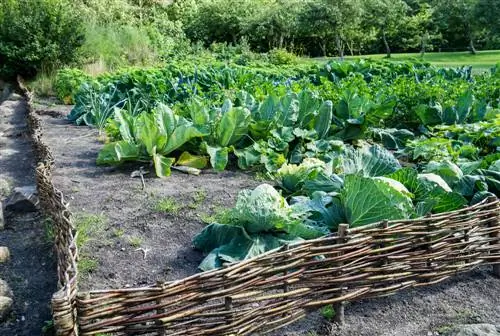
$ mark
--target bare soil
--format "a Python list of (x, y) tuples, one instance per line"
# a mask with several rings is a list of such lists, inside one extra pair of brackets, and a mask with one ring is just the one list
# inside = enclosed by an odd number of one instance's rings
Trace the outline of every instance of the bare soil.
[[(70, 108), (41, 106), (44, 140), (52, 149), (56, 162), (54, 178), (56, 186), (64, 192), (70, 202), (70, 209), (75, 215), (76, 224), (85, 227), (91, 222), (88, 238), (81, 249), (82, 259), (80, 263), (80, 290), (138, 286), (182, 278), (197, 272), (197, 266), (203, 256), (191, 247), (192, 238), (205, 226), (201, 219), (233, 204), (240, 189), (252, 188), (260, 183), (253, 176), (237, 171), (219, 173), (204, 171), (200, 177), (173, 172), (171, 177), (163, 180), (154, 177), (151, 167), (143, 167), (151, 172), (145, 179), (144, 191), (140, 179), (130, 177), (131, 172), (139, 168), (136, 164), (117, 168), (96, 166), (95, 160), (102, 145), (97, 131), (86, 127), (73, 126), (57, 115), (67, 113)], [(500, 280), (494, 277), (487, 266), (471, 272), (457, 276), (438, 285), (416, 289), (407, 290), (390, 297), (368, 300), (349, 304), (346, 308), (346, 325), (340, 327), (330, 324), (317, 312), (274, 335), (386, 336), (407, 335), (441, 335), (453, 324), (485, 322), (500, 325)]]
[[(42, 327), (51, 319), (50, 302), (52, 294), (56, 291), (56, 268), (51, 238), (46, 229), (46, 222), (39, 212), (24, 213), (20, 212), (5, 212), (5, 230), (0, 232), (0, 246), (8, 246), (11, 256), (9, 263), (0, 264), (0, 278), (5, 279), (12, 289), (14, 294), (14, 304), (13, 311), (7, 321), (0, 325), (0, 335), (19, 336), (25, 336), (42, 335)], [(26, 126), (26, 106), (24, 100), (7, 100), (0, 104), (0, 178), (8, 183), (8, 187), (3, 186), (0, 192), (0, 199), (4, 200), (12, 188), (35, 184), (34, 175), (35, 162), (33, 156), (31, 143)]]
[(230, 170), (219, 174), (206, 169), (200, 176), (189, 175), (175, 171), (166, 179), (157, 179), (152, 168), (146, 165), (144, 169), (150, 172), (145, 177), (145, 188), (142, 189), (141, 179), (130, 177), (132, 171), (139, 169), (141, 165), (128, 165), (116, 168), (96, 166), (97, 153), (103, 145), (96, 130), (87, 127), (70, 125), (65, 119), (53, 117), (57, 114), (46, 107), (41, 114), (44, 135), (43, 139), (51, 149), (55, 158), (54, 183), (65, 195), (70, 204), (70, 209), (75, 216), (75, 224), (85, 232), (85, 238), (80, 251), (84, 261), (80, 263), (80, 290), (132, 287), (179, 279), (196, 273), (203, 256), (191, 247), (192, 238), (205, 226), (203, 219), (233, 205), (240, 190), (254, 187), (260, 183), (248, 174)]

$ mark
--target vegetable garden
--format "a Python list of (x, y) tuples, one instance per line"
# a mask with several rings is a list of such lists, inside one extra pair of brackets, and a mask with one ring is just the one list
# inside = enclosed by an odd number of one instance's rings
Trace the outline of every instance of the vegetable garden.
[(252, 191), (242, 191), (234, 208), (229, 211), (226, 222), (211, 224), (193, 240), (195, 247), (209, 254), (199, 268), (206, 270), (221, 267), (224, 262), (241, 261), (285, 244), (320, 237), (333, 231), (343, 222), (355, 227), (383, 220), (407, 219), (456, 210), (477, 203), (500, 192), (500, 113), (500, 71), (495, 68), (488, 74), (472, 77), (469, 69), (437, 69), (423, 63), (394, 63), (359, 61), (342, 63), (336, 62), (310, 68), (300, 67), (271, 71), (240, 67), (186, 65), (159, 69), (138, 69), (105, 76), (83, 84), (73, 97), (76, 104), (69, 118), (78, 124), (85, 124), (101, 128), (108, 140), (97, 157), (97, 164), (114, 165), (128, 161), (151, 162), (158, 177), (168, 177), (172, 168), (195, 174), (208, 167), (220, 171), (236, 164), (239, 169), (264, 171), (277, 188), (264, 184)]
[[(93, 78), (73, 70), (59, 72), (57, 87), (60, 98), (76, 104), (68, 117), (73, 123), (97, 128), (104, 143), (96, 158), (97, 165), (149, 165), (158, 178), (168, 179), (173, 170), (198, 176), (208, 171), (240, 170), (265, 176), (266, 182), (251, 190), (240, 190), (235, 205), (193, 237), (193, 246), (205, 254), (199, 270), (209, 271), (184, 280), (146, 289), (89, 292), (78, 299), (79, 324), (84, 335), (106, 332), (145, 334), (156, 332), (179, 332), (185, 334), (251, 334), (261, 322), (268, 330), (275, 327), (270, 321), (283, 314), (282, 323), (295, 321), (309, 309), (353, 299), (390, 294), (400, 289), (444, 280), (452, 274), (485, 263), (498, 263), (498, 197), (500, 190), (500, 65), (483, 74), (472, 76), (470, 68), (443, 69), (416, 62), (393, 63), (360, 60), (355, 62), (333, 62), (323, 65), (301, 65), (273, 68), (188, 63), (149, 69), (130, 69)], [(265, 301), (257, 310), (251, 303)], [(307, 294), (318, 288), (317, 296)], [(339, 282), (352, 284), (344, 289)], [(240, 283), (247, 278), (251, 285)]]

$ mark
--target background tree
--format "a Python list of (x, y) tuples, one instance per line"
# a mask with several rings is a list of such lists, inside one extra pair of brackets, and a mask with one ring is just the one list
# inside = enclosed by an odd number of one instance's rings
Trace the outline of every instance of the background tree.
[(448, 1), (434, 0), (434, 9), (435, 21), (439, 24), (445, 39), (453, 44), (458, 46), (463, 42), (467, 43), (470, 52), (474, 54), (476, 53), (475, 44), (475, 40), (478, 36), (483, 28), (479, 23), (476, 10), (479, 2), (478, 0), (460, 0)]
[(385, 49), (386, 55), (389, 59), (391, 56), (391, 49), (389, 44), (389, 40), (391, 36), (397, 35), (398, 31), (406, 22), (408, 18), (407, 14), (409, 10), (409, 6), (402, 0), (365, 0), (365, 13), (363, 26), (368, 27), (373, 27), (383, 42)]
[(260, 9), (255, 17), (248, 21), (248, 25), (246, 29), (245, 34), (254, 48), (259, 51), (267, 51), (274, 48), (282, 48), (291, 47), (298, 30), (298, 17), (305, 3), (300, 0), (278, 0), (270, 2), (267, 6), (263, 5), (259, 7)]
[(346, 41), (352, 42), (356, 36), (355, 30), (359, 28), (360, 20), (362, 9), (359, 0), (323, 0), (321, 1), (310, 1), (304, 6), (302, 11), (299, 15), (299, 31), (303, 38), (315, 40), (319, 45), (324, 56), (326, 56), (329, 45), (334, 44), (338, 56), (343, 59)]
[(434, 21), (433, 14), (434, 9), (431, 5), (423, 1), (422, 2), (414, 1), (410, 7), (410, 15), (404, 28), (406, 36), (403, 39), (405, 43), (404, 48), (407, 49), (412, 49), (419, 50), (422, 57), (423, 57), (426, 51), (433, 48), (434, 44), (440, 44), (442, 37), (437, 28), (438, 28)]
[(78, 16), (78, 12), (68, 10), (72, 3), (60, 0), (1, 0), (0, 5), (0, 77), (7, 77), (19, 74), (26, 76), (33, 76), (42, 69), (50, 69), (73, 62), (76, 58), (80, 47), (84, 41), (84, 32), (81, 20)]

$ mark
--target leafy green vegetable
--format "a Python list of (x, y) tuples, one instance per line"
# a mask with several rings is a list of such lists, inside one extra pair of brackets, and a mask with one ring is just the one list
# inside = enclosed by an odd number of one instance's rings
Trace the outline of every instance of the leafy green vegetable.
[(341, 172), (344, 174), (359, 174), (363, 176), (382, 176), (393, 172), (401, 168), (400, 164), (393, 154), (386, 150), (382, 147), (377, 145), (367, 146), (366, 145), (357, 150), (347, 149), (345, 155), (342, 159), (342, 163)]
[[(170, 176), (170, 167), (175, 162), (175, 158), (169, 157), (165, 157), (192, 139), (197, 137), (201, 137), (207, 135), (204, 131), (197, 128), (192, 123), (181, 117), (175, 115), (171, 109), (164, 105), (160, 104), (151, 114), (141, 114), (135, 117), (130, 116), (127, 112), (118, 110), (115, 115), (115, 119), (119, 126), (120, 133), (123, 140), (106, 144), (99, 153), (97, 160), (97, 164), (118, 164), (128, 161), (153, 161), (157, 176), (162, 177)], [(187, 154), (184, 154), (183, 161), (184, 166), (188, 163), (185, 159)], [(194, 165), (199, 166), (198, 161)]]
[(448, 185), (452, 186), (456, 183), (463, 177), (463, 173), (457, 165), (450, 161), (446, 160), (441, 162), (433, 161), (430, 162), (425, 166), (424, 171), (430, 173), (434, 173), (438, 175), (444, 179)]
[(341, 194), (341, 200), (344, 205), (346, 217), (349, 224), (353, 226), (359, 226), (372, 223), (383, 220), (400, 219), (409, 218), (413, 212), (413, 205), (408, 190), (402, 189), (400, 184), (396, 188), (393, 183), (389, 182), (391, 179), (379, 179), (354, 175), (348, 175), (345, 179), (345, 184)]

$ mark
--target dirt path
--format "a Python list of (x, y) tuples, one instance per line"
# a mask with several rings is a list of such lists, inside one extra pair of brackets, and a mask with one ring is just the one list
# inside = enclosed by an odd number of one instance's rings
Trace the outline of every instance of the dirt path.
[[(42, 327), (51, 320), (50, 301), (52, 295), (55, 291), (57, 283), (54, 258), (51, 239), (47, 236), (46, 223), (39, 212), (23, 213), (5, 213), (5, 230), (0, 232), (0, 246), (6, 246), (10, 249), (11, 259), (7, 264), (0, 264), (0, 277), (7, 281), (14, 293), (14, 310), (7, 322), (0, 324), (0, 335), (18, 336), (27, 336), (42, 335)], [(12, 188), (21, 186), (34, 185), (34, 160), (30, 141), (26, 126), (26, 108), (25, 101), (15, 94), (0, 105), (0, 178), (8, 182), (8, 188), (0, 189), (0, 196), (3, 200)]]

